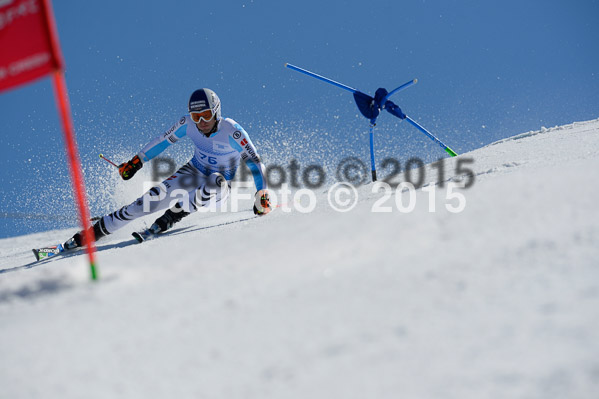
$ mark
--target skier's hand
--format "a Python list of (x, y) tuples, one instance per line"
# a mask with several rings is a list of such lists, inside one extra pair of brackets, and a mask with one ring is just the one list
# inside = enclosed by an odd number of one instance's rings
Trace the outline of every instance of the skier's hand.
[(129, 161), (120, 165), (119, 166), (119, 173), (123, 180), (127, 180), (131, 179), (138, 170), (142, 168), (143, 164), (141, 160), (137, 154)]
[(255, 215), (262, 216), (268, 214), (272, 209), (270, 201), (269, 194), (267, 190), (261, 190), (256, 193), (255, 198), (253, 210)]

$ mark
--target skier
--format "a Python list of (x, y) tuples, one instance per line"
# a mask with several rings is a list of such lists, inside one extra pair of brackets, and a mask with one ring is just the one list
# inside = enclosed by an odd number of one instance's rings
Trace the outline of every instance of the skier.
[[(159, 185), (152, 188), (136, 200), (114, 212), (103, 217), (92, 226), (95, 241), (114, 232), (139, 217), (166, 209), (173, 201), (172, 195), (183, 192), (189, 193), (156, 220), (145, 233), (151, 235), (165, 232), (184, 217), (196, 211), (199, 207), (213, 205), (222, 206), (229, 194), (230, 186), (229, 181), (233, 179), (241, 159), (245, 161), (253, 176), (257, 192), (253, 212), (258, 215), (264, 215), (270, 212), (271, 207), (263, 165), (246, 131), (232, 119), (221, 117), (221, 102), (215, 92), (206, 88), (193, 91), (187, 107), (189, 112), (163, 134), (154, 139), (129, 161), (119, 166), (119, 174), (125, 180), (130, 180), (143, 165), (161, 153), (170, 145), (186, 135), (191, 138), (195, 147), (192, 159)], [(83, 245), (83, 232), (78, 232), (62, 245), (66, 251)], [(134, 232), (135, 237), (140, 242), (145, 238)]]

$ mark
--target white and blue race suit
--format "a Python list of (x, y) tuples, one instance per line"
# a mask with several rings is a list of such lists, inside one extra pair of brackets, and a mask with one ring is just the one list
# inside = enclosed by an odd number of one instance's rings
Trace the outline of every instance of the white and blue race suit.
[(229, 184), (222, 184), (222, 176), (227, 182), (233, 179), (241, 160), (245, 161), (252, 174), (257, 191), (267, 189), (264, 166), (261, 162), (256, 150), (246, 131), (234, 119), (227, 118), (219, 120), (217, 131), (209, 135), (202, 134), (189, 115), (185, 115), (165, 132), (146, 145), (138, 154), (144, 164), (156, 157), (172, 144), (186, 136), (191, 139), (195, 147), (193, 158), (173, 175), (145, 193), (138, 199), (101, 219), (100, 226), (107, 233), (112, 233), (137, 218), (152, 213), (163, 210), (172, 205), (173, 199), (170, 194), (177, 190), (186, 190), (189, 195), (179, 205), (187, 212), (194, 212), (201, 206), (212, 204), (222, 204), (229, 195)]

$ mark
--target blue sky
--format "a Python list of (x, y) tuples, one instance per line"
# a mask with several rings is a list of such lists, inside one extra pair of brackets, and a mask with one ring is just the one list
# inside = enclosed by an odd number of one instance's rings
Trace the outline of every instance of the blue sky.
[[(182, 1), (167, 3), (162, 1), (124, 2), (120, 1), (86, 2), (64, 0), (53, 5), (67, 70), (66, 75), (77, 134), (88, 186), (98, 192), (110, 173), (109, 184), (122, 184), (98, 158), (99, 151), (121, 163), (183, 115), (190, 92), (199, 87), (211, 87), (222, 98), (224, 115), (234, 118), (247, 129), (267, 163), (286, 163), (291, 157), (312, 162), (356, 154), (368, 162), (367, 121), (359, 116), (349, 93), (284, 68), (287, 61), (372, 94), (379, 87), (393, 88), (415, 77), (419, 83), (392, 98), (407, 113), (460, 153), (521, 132), (599, 117), (599, 23), (599, 1), (407, 1), (234, 1), (212, 2)], [(50, 82), (46, 79), (0, 95), (2, 144), (0, 151), (1, 212), (13, 216), (0, 218), (0, 237), (75, 223), (61, 132)], [(439, 147), (409, 125), (386, 114), (379, 118), (376, 138), (378, 159), (389, 156), (404, 160), (415, 155), (429, 162), (445, 155)], [(107, 210), (101, 196), (91, 196), (92, 213)], [(22, 213), (64, 218), (58, 221), (21, 219)], [(174, 151), (184, 159), (190, 151), (187, 142)]]

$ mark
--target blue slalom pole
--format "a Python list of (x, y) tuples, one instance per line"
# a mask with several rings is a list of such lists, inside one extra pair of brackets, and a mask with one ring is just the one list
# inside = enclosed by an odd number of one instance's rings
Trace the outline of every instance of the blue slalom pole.
[(375, 157), (374, 152), (374, 127), (375, 125), (371, 123), (370, 126), (370, 134), (369, 132), (370, 140), (370, 145), (371, 167), (371, 171), (372, 181), (374, 182), (377, 180), (376, 173)]
[(286, 63), (285, 65), (286, 67), (299, 72), (303, 73), (307, 75), (318, 79), (322, 81), (326, 82), (343, 89), (349, 91), (353, 93), (357, 92), (357, 90), (328, 78), (322, 76), (301, 68), (293, 65), (291, 64)]
[[(320, 80), (356, 94), (364, 94), (353, 88), (317, 74), (291, 64), (286, 63), (285, 66), (291, 69), (302, 73)], [(451, 156), (457, 156), (458, 154), (442, 142), (431, 133), (408, 116), (405, 117), (407, 121), (438, 144)], [(374, 159), (374, 151), (373, 147), (374, 139), (374, 124), (372, 119), (371, 121), (370, 138), (370, 146), (371, 158), (373, 181), (376, 181), (376, 173)], [(406, 83), (389, 92), (384, 98), (380, 105), (380, 106), (384, 107), (389, 97), (397, 92), (417, 83), (418, 79), (414, 79)]]
[(436, 137), (408, 116), (407, 115), (405, 121), (407, 121), (419, 130), (425, 134), (431, 139), (441, 146), (446, 152), (452, 156), (457, 156), (458, 154), (456, 153), (450, 148), (442, 142)]

